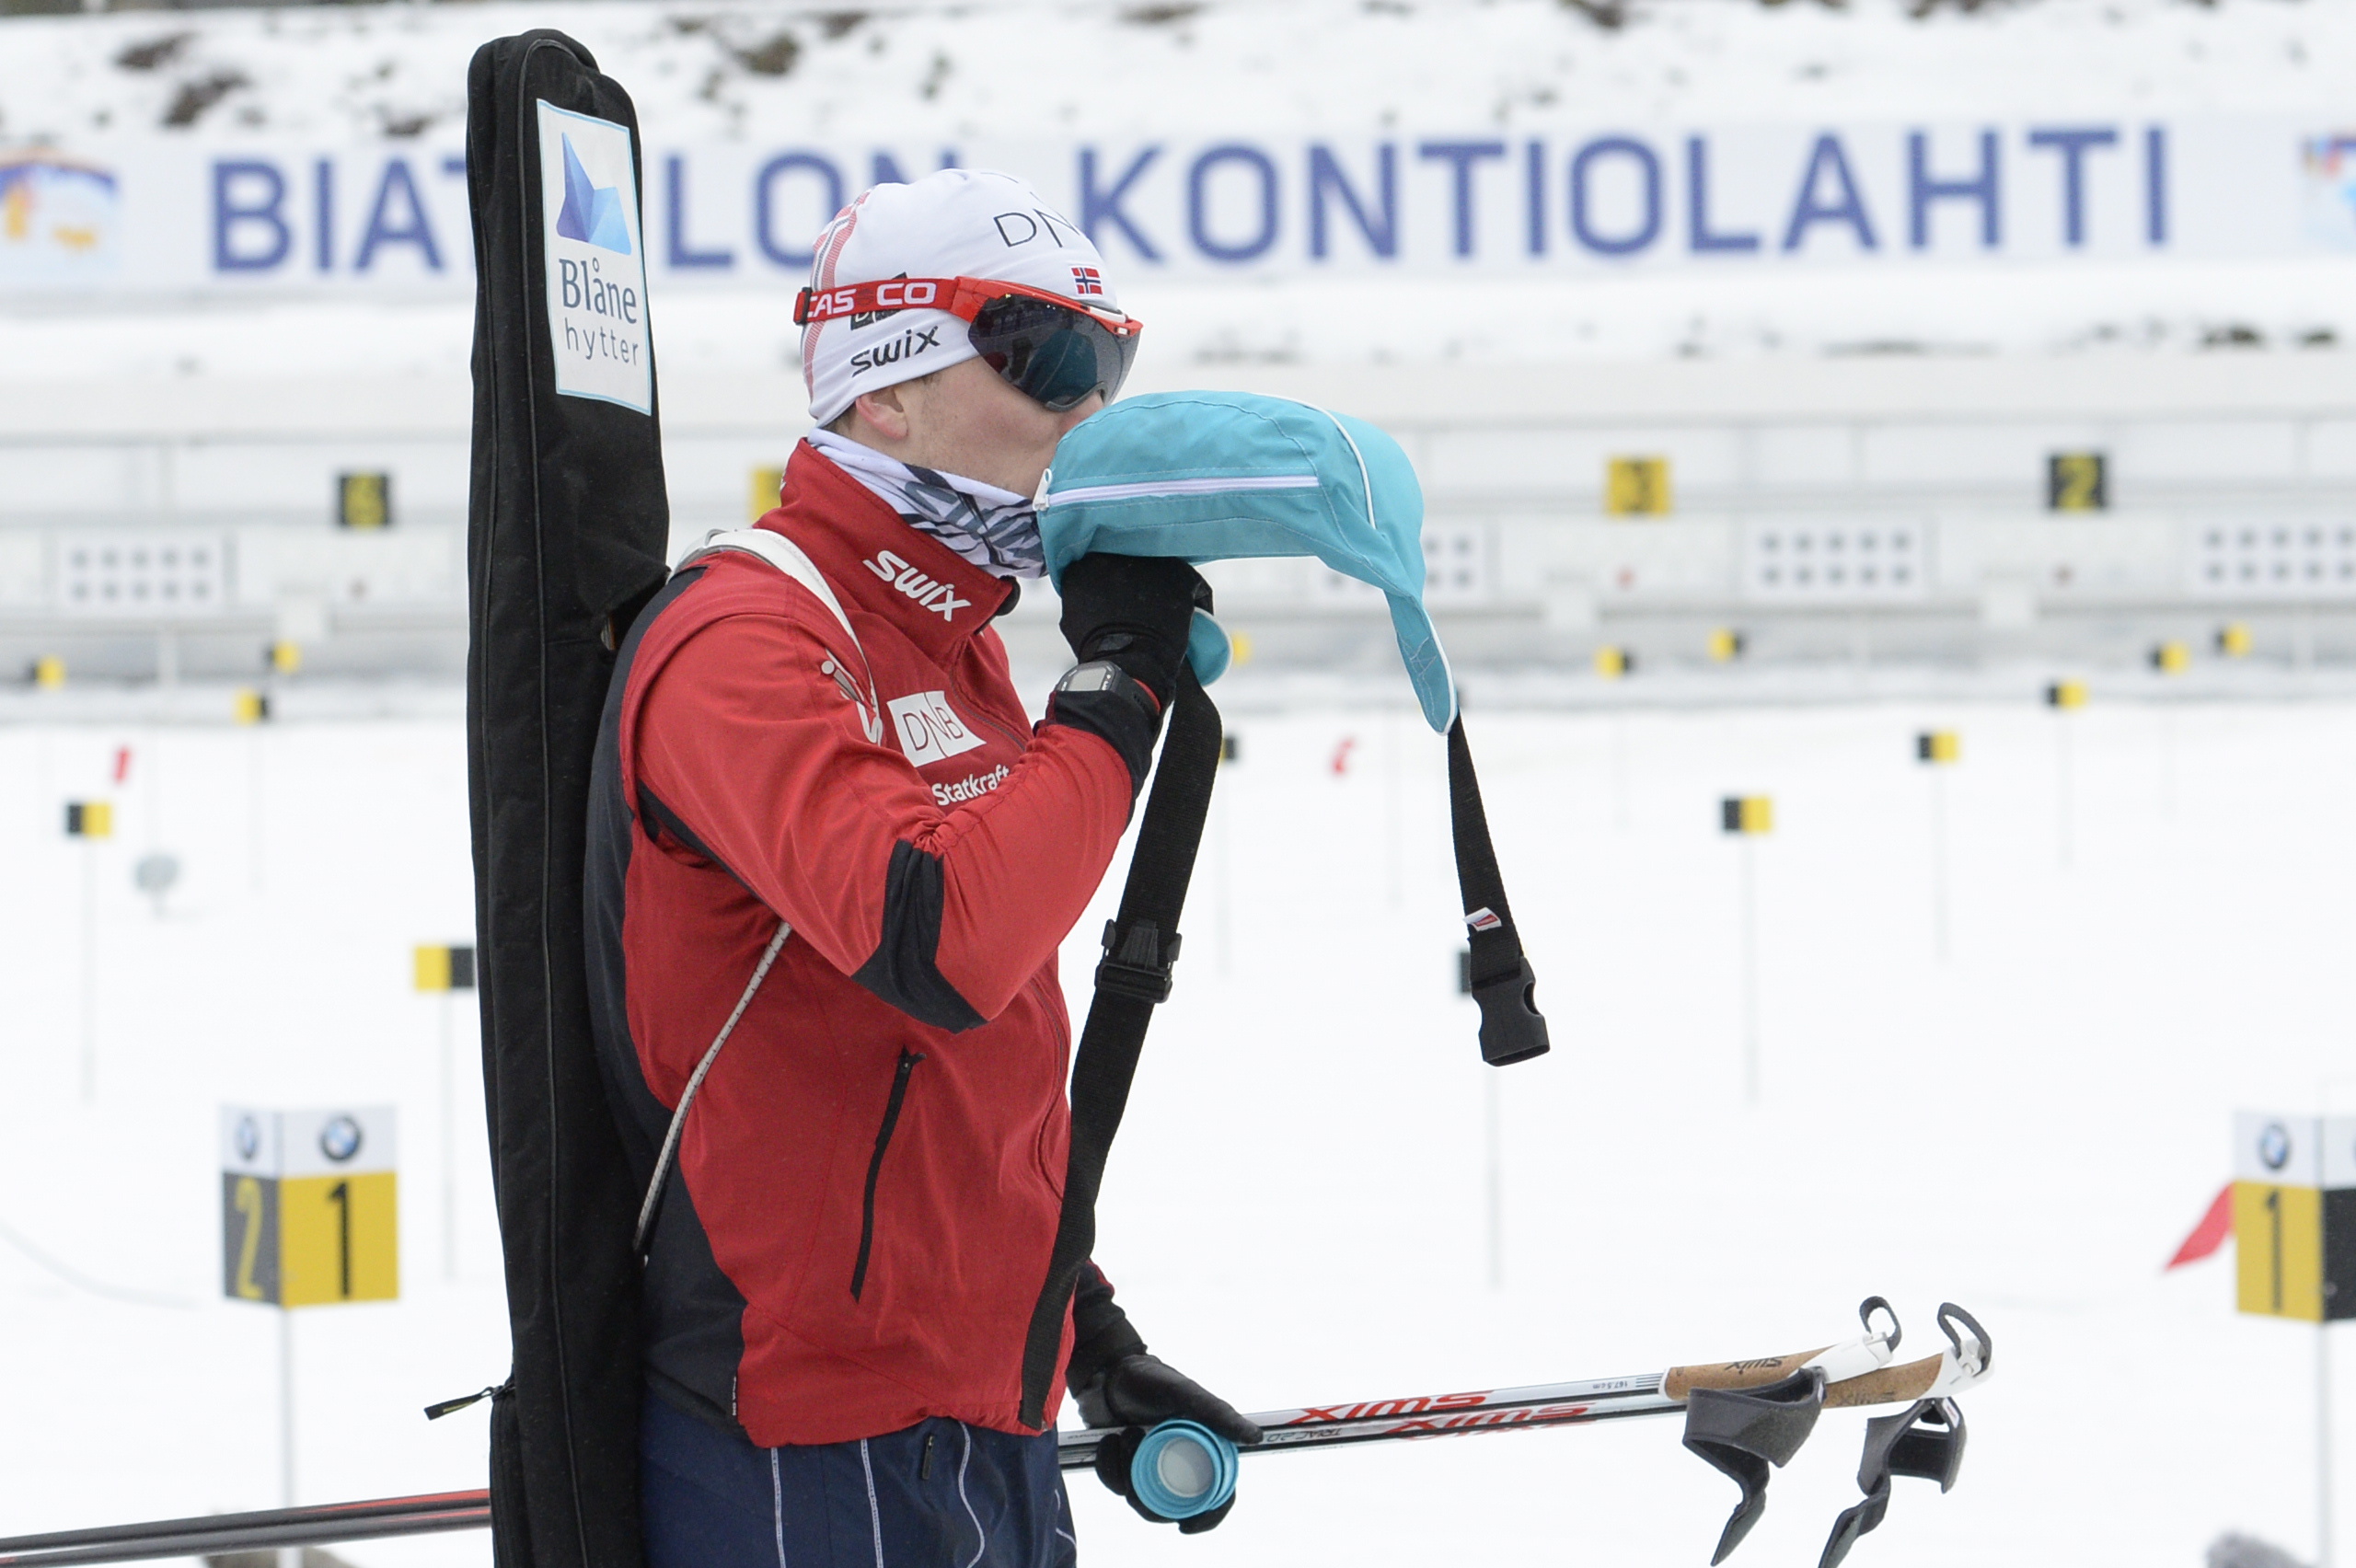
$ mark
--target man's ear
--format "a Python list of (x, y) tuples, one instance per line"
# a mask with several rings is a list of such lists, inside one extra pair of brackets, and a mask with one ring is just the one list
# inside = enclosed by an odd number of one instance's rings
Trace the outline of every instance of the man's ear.
[(870, 426), (877, 436), (895, 444), (906, 441), (910, 434), (911, 425), (908, 409), (902, 397), (902, 386), (895, 385), (860, 395), (854, 400), (853, 407), (860, 421)]

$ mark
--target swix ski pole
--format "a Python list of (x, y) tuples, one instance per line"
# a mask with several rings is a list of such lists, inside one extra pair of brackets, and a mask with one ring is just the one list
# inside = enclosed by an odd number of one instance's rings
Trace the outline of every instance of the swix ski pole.
[[(1988, 1334), (1969, 1313), (1943, 1305), (1937, 1318), (1949, 1343), (1935, 1355), (1901, 1363), (1895, 1358), (1901, 1332), (1887, 1304), (1875, 1297), (1861, 1309), (1864, 1334), (1815, 1351), (1669, 1368), (1661, 1372), (1517, 1388), (1351, 1401), (1256, 1413), (1265, 1440), (1242, 1455), (1543, 1428), (1684, 1412), (1686, 1447), (1737, 1481), (1743, 1493), (1712, 1562), (1722, 1561), (1760, 1516), (1769, 1466), (1786, 1463), (1825, 1408), (1905, 1405), (1903, 1412), (1869, 1421), (1860, 1485), (1866, 1497), (1837, 1523), (1819, 1568), (1835, 1568), (1855, 1539), (1882, 1521), (1891, 1476), (1918, 1476), (1951, 1486), (1963, 1451), (1964, 1426), (1951, 1396), (1984, 1380), (1992, 1360)], [(0, 1539), (0, 1568), (48, 1568), (237, 1552), (489, 1528), (489, 1493), (473, 1491), (139, 1523)], [(1211, 1434), (1175, 1421), (1139, 1436), (1133, 1428), (1062, 1431), (1057, 1436), (1061, 1469), (1091, 1469), (1109, 1443), (1154, 1466), (1153, 1494), (1182, 1507), (1194, 1496), (1232, 1493), (1232, 1453), (1203, 1456), (1195, 1446)]]
[[(1911, 1362), (1894, 1365), (1895, 1320), (1889, 1328), (1817, 1350), (1584, 1381), (1346, 1402), (1253, 1413), (1246, 1417), (1265, 1432), (1262, 1444), (1241, 1451), (1250, 1455), (1359, 1444), (1585, 1424), (1683, 1412), (1696, 1389), (1736, 1391), (1763, 1389), (1811, 1366), (1827, 1374), (1822, 1408), (1905, 1403), (1944, 1396), (1976, 1382), (1985, 1369), (1967, 1369), (1953, 1348)], [(1108, 1429), (1065, 1430), (1058, 1434), (1059, 1464), (1064, 1470), (1089, 1469)]]

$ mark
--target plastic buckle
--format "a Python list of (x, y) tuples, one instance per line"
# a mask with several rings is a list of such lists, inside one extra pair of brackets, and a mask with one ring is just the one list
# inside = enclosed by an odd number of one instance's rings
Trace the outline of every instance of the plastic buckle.
[(1503, 1066), (1546, 1054), (1551, 1049), (1546, 1020), (1534, 1006), (1534, 975), (1525, 956), (1520, 956), (1513, 969), (1490, 979), (1474, 982), (1470, 991), (1481, 1012), (1479, 1041), (1483, 1058), (1489, 1066)]
[(1153, 920), (1138, 920), (1124, 931), (1118, 919), (1107, 919), (1103, 937), (1103, 958), (1097, 968), (1095, 979), (1098, 989), (1155, 1005), (1166, 1000), (1174, 987), (1172, 971), (1182, 946), (1183, 937), (1173, 930), (1164, 940)]

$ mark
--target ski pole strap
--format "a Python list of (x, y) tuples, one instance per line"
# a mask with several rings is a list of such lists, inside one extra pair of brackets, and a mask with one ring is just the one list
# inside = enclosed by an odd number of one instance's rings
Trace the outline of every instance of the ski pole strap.
[(1116, 917), (1107, 925), (1094, 993), (1075, 1055), (1071, 1089), (1071, 1127), (1067, 1178), (1049, 1269), (1025, 1338), (1020, 1420), (1034, 1430), (1045, 1428), (1045, 1400), (1056, 1373), (1064, 1321), (1081, 1268), (1093, 1252), (1094, 1208), (1109, 1148), (1121, 1122), (1153, 1008), (1171, 994), (1171, 971), (1180, 950), (1178, 924), (1200, 841), (1221, 750), (1221, 719), (1188, 665), (1181, 663), (1172, 712)]
[(1543, 1055), (1550, 1049), (1547, 1023), (1534, 1004), (1534, 976), (1519, 941), (1503, 886), (1460, 710), (1448, 733), (1451, 825), (1459, 882), (1468, 932), (1470, 988), (1481, 1013), (1479, 1042), (1484, 1061), (1499, 1067)]

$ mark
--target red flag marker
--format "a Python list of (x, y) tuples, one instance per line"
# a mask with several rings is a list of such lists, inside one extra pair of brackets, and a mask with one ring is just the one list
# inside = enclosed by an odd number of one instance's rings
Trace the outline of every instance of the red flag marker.
[(1349, 757), (1356, 744), (1355, 736), (1342, 738), (1331, 762), (1331, 771), (1336, 776), (1345, 776), (1348, 769)]
[(2207, 1258), (2217, 1251), (2234, 1229), (2233, 1186), (2229, 1182), (2217, 1194), (2201, 1218), (2165, 1267), (2164, 1272)]
[(113, 765), (113, 781), (118, 785), (124, 783), (127, 778), (132, 758), (132, 749), (128, 746), (119, 746), (116, 751)]

